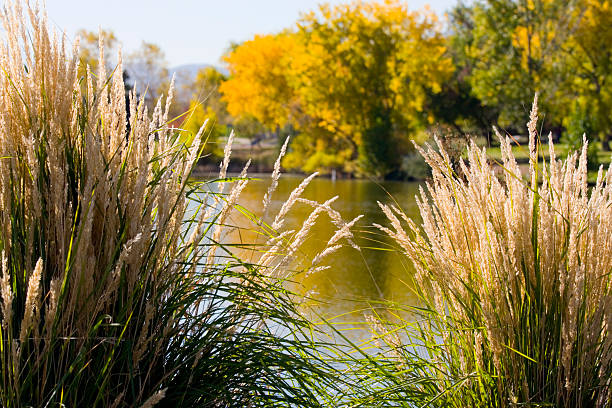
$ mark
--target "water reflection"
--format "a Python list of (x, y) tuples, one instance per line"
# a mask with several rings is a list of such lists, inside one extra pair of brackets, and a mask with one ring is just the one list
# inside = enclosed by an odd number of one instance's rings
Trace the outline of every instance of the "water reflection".
[[(379, 183), (366, 180), (333, 180), (321, 178), (312, 181), (303, 194), (304, 198), (322, 202), (334, 196), (339, 196), (332, 206), (341, 213), (345, 220), (350, 220), (360, 214), (364, 215), (356, 229), (356, 242), (363, 250), (358, 251), (348, 246), (341, 249), (328, 258), (326, 262), (330, 269), (308, 275), (298, 274), (294, 279), (298, 286), (293, 289), (310, 295), (322, 304), (318, 310), (328, 317), (340, 316), (339, 321), (362, 321), (362, 313), (350, 313), (371, 303), (384, 299), (411, 305), (417, 303), (409, 289), (412, 272), (404, 257), (392, 250), (393, 244), (384, 234), (372, 227), (373, 223), (387, 225), (386, 219), (376, 202), (389, 203), (395, 201), (413, 220), (419, 216), (414, 197), (418, 190), (418, 183), (383, 182)], [(323, 248), (335, 231), (335, 227), (326, 216), (317, 221), (302, 249), (304, 259), (310, 259)], [(258, 215), (261, 210), (262, 198), (270, 183), (268, 176), (262, 176), (260, 180), (252, 180), (241, 195), (240, 204)], [(278, 187), (272, 198), (269, 214), (276, 214), (293, 189), (302, 181), (302, 177), (284, 176), (279, 181)], [(296, 204), (288, 215), (284, 228), (298, 229), (313, 208), (305, 204)], [(241, 230), (231, 239), (238, 239), (242, 242), (252, 242), (256, 235), (248, 231)], [(250, 256), (247, 250), (243, 250), (242, 256)], [(238, 217), (231, 221), (241, 225)]]

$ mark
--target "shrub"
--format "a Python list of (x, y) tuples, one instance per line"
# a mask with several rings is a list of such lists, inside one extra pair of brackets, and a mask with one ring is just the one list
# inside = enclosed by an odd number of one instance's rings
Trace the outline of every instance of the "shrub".
[[(611, 397), (612, 357), (610, 326), (612, 322), (612, 171), (600, 169), (596, 184), (589, 190), (587, 183), (587, 145), (563, 161), (556, 159), (552, 140), (549, 145), (551, 160), (538, 167), (537, 96), (528, 122), (530, 155), (528, 181), (524, 179), (511, 151), (509, 139), (501, 139), (503, 173), (500, 180), (486, 157), (486, 152), (473, 144), (469, 147), (467, 163), (460, 162), (461, 178), (457, 176), (444, 149), (421, 151), (432, 169), (433, 179), (421, 193), (418, 203), (423, 222), (420, 228), (395, 208), (381, 205), (393, 228), (380, 227), (396, 240), (416, 268), (417, 289), (426, 303), (399, 343), (395, 340), (392, 350), (399, 358), (378, 361), (373, 366), (378, 374), (375, 386), (389, 398), (439, 406), (609, 406)], [(399, 328), (388, 328), (379, 331), (384, 338), (386, 330), (397, 334)]]
[[(245, 169), (239, 178), (227, 178), (231, 136), (218, 180), (196, 182), (188, 178), (202, 148), (202, 128), (189, 147), (182, 143), (180, 133), (167, 125), (172, 90), (163, 107), (161, 99), (150, 116), (133, 91), (126, 107), (121, 61), (110, 75), (105, 71), (102, 41), (98, 73), (77, 77), (77, 49), (67, 52), (64, 40), (50, 34), (45, 13), (17, 2), (7, 2), (2, 17), (7, 41), (0, 45), (0, 239), (2, 266), (0, 276), (0, 403), (5, 407), (38, 406), (198, 406), (323, 405), (328, 391), (339, 384), (318, 352), (325, 349), (311, 339), (310, 325), (298, 315), (294, 300), (282, 283), (290, 276), (292, 261), (317, 217), (327, 212), (339, 228), (330, 246), (350, 237), (350, 228), (327, 203), (316, 203), (308, 221), (295, 233), (283, 230), (283, 219), (311, 178), (303, 182), (284, 205), (270, 227), (265, 216), (280, 168), (277, 162), (272, 186), (264, 199), (262, 218), (237, 205), (241, 192), (249, 181)], [(237, 256), (236, 244), (224, 238), (233, 227), (230, 217), (242, 214), (264, 241), (252, 243), (254, 258), (246, 261)]]

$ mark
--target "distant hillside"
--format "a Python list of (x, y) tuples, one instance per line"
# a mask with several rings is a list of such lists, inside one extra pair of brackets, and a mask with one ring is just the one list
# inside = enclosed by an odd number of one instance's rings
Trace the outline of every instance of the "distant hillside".
[(225, 75), (229, 75), (228, 70), (222, 67), (216, 66), (209, 64), (185, 64), (179, 66), (173, 67), (168, 69), (170, 77), (171, 76), (176, 73), (176, 77), (175, 81), (177, 86), (184, 82), (188, 81), (196, 77), (198, 70), (208, 67), (213, 67)]

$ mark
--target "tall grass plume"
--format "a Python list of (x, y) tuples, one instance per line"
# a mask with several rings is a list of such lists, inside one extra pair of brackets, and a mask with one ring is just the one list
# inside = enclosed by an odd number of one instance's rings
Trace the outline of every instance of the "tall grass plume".
[(528, 174), (522, 174), (512, 152), (510, 139), (500, 136), (502, 160), (494, 166), (487, 158), (485, 149), (472, 144), (467, 151), (467, 160), (456, 170), (442, 147), (420, 150), (432, 170), (432, 178), (418, 198), (422, 224), (418, 226), (394, 206), (380, 205), (392, 226), (378, 226), (396, 240), (416, 268), (416, 286), (427, 305), (416, 313), (421, 317), (409, 323), (404, 345), (392, 348), (401, 354), (401, 370), (393, 370), (398, 375), (383, 375), (386, 381), (404, 392), (405, 398), (438, 406), (544, 406), (600, 407), (610, 406), (612, 373), (612, 291), (612, 171), (600, 168), (596, 183), (591, 189), (587, 183), (587, 144), (563, 161), (556, 158), (553, 141), (549, 138), (550, 161), (538, 164), (539, 150), (543, 148), (537, 130), (537, 95), (528, 122), (530, 162)]
[[(325, 404), (326, 392), (337, 384), (312, 338), (311, 327), (298, 313), (294, 299), (283, 284), (297, 267), (294, 258), (310, 226), (306, 224), (298, 235), (280, 229), (291, 202), (274, 219), (275, 228), (239, 205), (240, 194), (249, 181), (245, 171), (237, 178), (227, 177), (232, 135), (217, 179), (197, 182), (188, 178), (201, 153), (204, 127), (184, 145), (181, 131), (168, 126), (172, 91), (149, 112), (134, 89), (126, 99), (120, 54), (114, 71), (106, 72), (101, 40), (99, 71), (79, 77), (78, 43), (69, 49), (65, 37), (50, 31), (44, 10), (9, 0), (1, 13), (5, 39), (0, 46), (0, 248), (3, 257), (0, 275), (0, 405), (8, 407), (35, 406), (245, 406), (283, 405), (316, 406)], [(244, 261), (227, 238), (235, 216), (244, 216), (267, 242), (257, 246), (256, 258)], [(343, 229), (342, 238), (350, 238), (350, 226)], [(332, 211), (319, 204), (317, 214)], [(290, 198), (297, 201), (302, 189)], [(273, 187), (263, 201), (269, 202)]]

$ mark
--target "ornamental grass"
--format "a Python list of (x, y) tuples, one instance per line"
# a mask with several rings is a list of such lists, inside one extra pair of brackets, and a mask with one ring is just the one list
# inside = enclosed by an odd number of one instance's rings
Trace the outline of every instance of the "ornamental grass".
[(406, 406), (479, 407), (549, 406), (562, 407), (606, 407), (611, 405), (612, 357), (612, 171), (600, 168), (596, 183), (590, 188), (587, 183), (587, 145), (564, 160), (556, 159), (553, 141), (548, 137), (549, 160), (538, 165), (538, 155), (542, 148), (537, 131), (537, 94), (528, 124), (530, 165), (527, 175), (522, 173), (511, 150), (511, 140), (500, 136), (502, 161), (494, 164), (487, 160), (485, 149), (472, 144), (467, 150), (467, 160), (454, 169), (442, 146), (420, 151), (434, 172), (432, 178), (418, 199), (422, 223), (418, 226), (396, 207), (381, 205), (392, 227), (378, 226), (394, 238), (416, 269), (415, 283), (425, 306), (414, 311), (418, 317), (409, 322), (390, 322), (376, 332), (388, 342), (389, 358), (374, 362), (370, 394), (359, 397), (364, 405), (376, 405), (373, 401), (384, 399)]
[[(101, 41), (99, 71), (78, 77), (78, 45), (68, 50), (65, 37), (49, 30), (45, 12), (26, 3), (7, 1), (1, 15), (5, 33), (0, 48), (0, 332), (0, 404), (5, 407), (50, 406), (100, 407), (157, 406), (235, 407), (280, 405), (321, 406), (340, 383), (320, 353), (325, 347), (313, 340), (312, 327), (299, 315), (294, 297), (283, 284), (295, 271), (314, 270), (327, 253), (301, 267), (298, 251), (316, 218), (327, 213), (339, 229), (331, 244), (351, 238), (350, 226), (327, 204), (312, 203), (312, 216), (295, 232), (284, 229), (283, 218), (298, 200), (308, 181), (286, 201), (277, 217), (266, 215), (276, 181), (263, 201), (260, 215), (239, 206), (240, 194), (249, 181), (245, 169), (239, 177), (227, 178), (232, 135), (217, 179), (199, 182), (188, 178), (199, 157), (207, 134), (204, 125), (196, 136), (168, 126), (172, 92), (149, 113), (134, 89), (126, 99), (121, 60), (112, 72), (107, 72)], [(249, 228), (262, 238), (248, 246), (252, 254), (247, 261), (239, 256), (240, 242), (227, 242), (237, 216), (250, 221)], [(272, 179), (280, 175), (278, 164)]]

